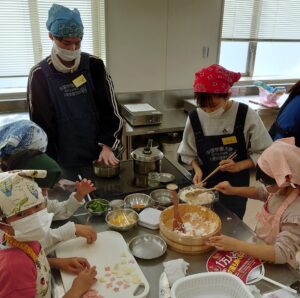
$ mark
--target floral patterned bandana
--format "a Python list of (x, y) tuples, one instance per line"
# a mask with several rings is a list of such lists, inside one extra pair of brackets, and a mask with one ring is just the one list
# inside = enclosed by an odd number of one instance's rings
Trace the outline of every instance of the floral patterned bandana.
[(45, 178), (48, 172), (41, 170), (19, 170), (13, 171), (0, 173), (0, 209), (5, 217), (8, 217), (16, 214), (22, 211), (44, 202), (45, 200), (41, 192), (41, 190), (33, 179), (34, 177), (41, 178)]
[(204, 68), (195, 73), (195, 79), (193, 87), (195, 92), (204, 93), (223, 94), (228, 93), (233, 84), (239, 80), (242, 74), (230, 71), (219, 65), (215, 64), (205, 68)]
[(47, 136), (43, 129), (30, 120), (19, 120), (4, 125), (0, 127), (0, 157), (11, 155), (23, 150), (28, 149), (33, 149), (38, 150), (44, 152), (46, 151), (48, 141)]

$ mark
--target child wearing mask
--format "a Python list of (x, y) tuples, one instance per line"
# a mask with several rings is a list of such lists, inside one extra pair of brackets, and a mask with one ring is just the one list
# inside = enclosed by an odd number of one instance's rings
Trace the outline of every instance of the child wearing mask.
[[(48, 212), (53, 213), (53, 220), (63, 220), (72, 216), (77, 209), (84, 204), (84, 197), (89, 193), (96, 189), (90, 180), (84, 179), (81, 181), (77, 181), (75, 185), (77, 191), (72, 193), (67, 200), (60, 202), (56, 200), (48, 199), (48, 189), (54, 186), (60, 179), (62, 171), (57, 163), (45, 153), (35, 150), (26, 149), (5, 157), (2, 161), (1, 167), (3, 171), (8, 171), (20, 169), (29, 170), (37, 170), (41, 169), (47, 171), (47, 176), (43, 178), (35, 178), (35, 180), (41, 189), (43, 194), (46, 199), (45, 202)], [(56, 229), (50, 229), (49, 235), (41, 242), (45, 251), (47, 254), (53, 250), (58, 242), (74, 238), (80, 236), (86, 238), (89, 244), (95, 241), (97, 237), (97, 233), (92, 227), (87, 225), (75, 224), (73, 222), (69, 222)]]
[(224, 235), (211, 237), (208, 244), (222, 250), (231, 250), (240, 251), (266, 261), (277, 263), (289, 263), (295, 267), (295, 256), (300, 247), (300, 148), (296, 147), (294, 138), (276, 140), (268, 149), (264, 151), (258, 160), (257, 171), (257, 179), (262, 183), (261, 187), (232, 187), (229, 182), (222, 182), (217, 185), (216, 189), (221, 192), (230, 195), (235, 195), (246, 196), (253, 199), (261, 200), (265, 202), (261, 211), (257, 215), (257, 221), (256, 233), (259, 239), (264, 240), (265, 244), (254, 243), (250, 243), (229, 237)]
[[(214, 186), (221, 181), (228, 180), (234, 186), (249, 186), (249, 169), (254, 168), (259, 156), (272, 142), (270, 137), (260, 118), (255, 111), (251, 110), (247, 105), (239, 103), (230, 99), (231, 94), (230, 89), (234, 83), (240, 79), (240, 73), (236, 73), (228, 70), (219, 65), (214, 64), (195, 73), (194, 92), (198, 107), (190, 112), (184, 129), (183, 138), (178, 150), (182, 162), (192, 165), (195, 174), (193, 180), (194, 184), (201, 184), (201, 181), (214, 170), (219, 166), (219, 171), (208, 179), (205, 186), (209, 188)], [(245, 213), (247, 198), (242, 196), (238, 196), (233, 199), (223, 194), (220, 194), (220, 201), (229, 209), (235, 213), (242, 219)], [(227, 158), (236, 151), (237, 157), (233, 160)]]
[(0, 228), (5, 234), (6, 244), (5, 248), (0, 250), (0, 297), (14, 298), (45, 297), (51, 297), (51, 274), (50, 267), (78, 274), (73, 283), (72, 288), (63, 296), (66, 298), (80, 298), (96, 281), (96, 272), (95, 267), (91, 267), (86, 259), (82, 258), (47, 258), (39, 241), (43, 239), (48, 231), (53, 217), (53, 214), (47, 212), (45, 205), (45, 200), (38, 186), (31, 177), (46, 177), (46, 171), (16, 171), (0, 173)]

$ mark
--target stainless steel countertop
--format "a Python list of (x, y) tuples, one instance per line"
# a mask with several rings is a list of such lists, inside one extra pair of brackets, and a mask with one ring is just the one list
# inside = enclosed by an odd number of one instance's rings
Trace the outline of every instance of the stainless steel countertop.
[[(163, 114), (162, 124), (157, 125), (139, 126), (135, 127), (131, 126), (127, 121), (126, 123), (126, 136), (132, 136), (148, 134), (161, 133), (170, 132), (183, 131), (185, 126), (187, 117), (188, 115), (184, 108), (179, 109), (170, 109), (160, 110)], [(251, 108), (259, 113), (263, 111), (278, 111), (280, 108), (272, 108), (264, 107), (258, 104), (251, 102), (251, 100), (259, 101), (260, 97), (257, 95), (249, 95), (245, 96), (232, 97), (232, 100), (243, 103), (247, 104)], [(278, 101), (280, 107), (285, 101), (288, 95), (282, 95)], [(189, 99), (190, 105), (196, 107), (195, 99)]]
[(126, 136), (144, 135), (147, 134), (161, 133), (170, 132), (183, 131), (185, 126), (187, 117), (189, 115), (184, 111), (183, 107), (182, 109), (176, 109), (160, 110), (163, 114), (162, 123), (158, 125), (139, 126), (135, 127), (132, 126), (126, 122)]
[[(202, 272), (206, 272), (206, 262), (212, 251), (207, 253), (191, 256), (177, 253), (167, 248), (167, 252), (161, 257), (154, 260), (144, 260), (136, 259), (139, 265), (150, 285), (150, 291), (148, 298), (158, 298), (158, 285), (160, 276), (163, 271), (163, 262), (174, 259), (182, 258), (190, 264), (187, 273), (189, 275)], [(222, 232), (227, 235), (235, 237), (242, 240), (251, 240), (255, 233), (243, 222), (239, 218), (219, 204), (215, 205), (215, 211), (220, 217), (222, 221)], [(288, 286), (299, 278), (295, 270), (286, 265), (265, 264), (265, 275)], [(90, 224), (99, 232), (110, 230), (103, 218), (89, 216), (81, 209), (69, 220), (71, 220), (79, 224)], [(131, 230), (121, 234), (127, 242), (137, 235), (148, 233), (149, 234), (157, 234), (158, 232), (138, 226)], [(63, 293), (63, 289), (60, 274), (56, 271), (54, 271), (53, 277), (54, 285), (54, 297), (59, 297), (58, 293)], [(263, 293), (276, 289), (276, 286), (262, 280), (255, 284), (261, 291)]]

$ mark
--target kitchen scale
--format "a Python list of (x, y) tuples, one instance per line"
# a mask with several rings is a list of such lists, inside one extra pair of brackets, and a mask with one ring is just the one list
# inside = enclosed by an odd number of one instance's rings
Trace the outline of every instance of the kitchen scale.
[(163, 114), (147, 103), (138, 103), (136, 104), (122, 104), (121, 107), (122, 116), (133, 126), (138, 126), (161, 124)]

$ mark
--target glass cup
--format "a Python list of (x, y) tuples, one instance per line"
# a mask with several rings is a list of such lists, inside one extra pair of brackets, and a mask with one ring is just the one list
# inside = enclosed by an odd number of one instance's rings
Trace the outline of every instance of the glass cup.
[(148, 186), (153, 187), (158, 187), (160, 183), (160, 174), (157, 172), (149, 172), (148, 175)]
[(112, 210), (124, 208), (124, 201), (120, 199), (115, 199), (117, 200), (113, 200), (110, 202), (110, 206)]

